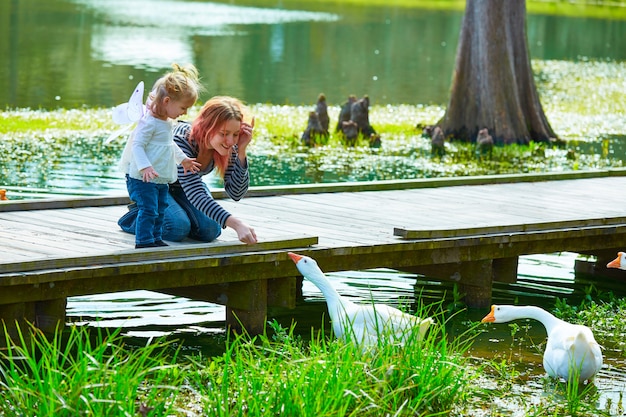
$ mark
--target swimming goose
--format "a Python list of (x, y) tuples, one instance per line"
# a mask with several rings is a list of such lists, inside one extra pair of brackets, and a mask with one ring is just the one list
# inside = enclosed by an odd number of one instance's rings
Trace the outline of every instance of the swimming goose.
[(422, 319), (389, 306), (382, 304), (357, 304), (340, 295), (319, 267), (316, 261), (309, 257), (289, 252), (288, 254), (301, 274), (316, 285), (320, 289), (326, 300), (333, 329), (336, 337), (352, 341), (365, 347), (373, 347), (377, 345), (380, 336), (392, 343), (404, 344), (414, 329), (418, 331), (417, 340), (422, 340), (428, 328), (434, 321), (430, 318)]
[(612, 268), (626, 270), (626, 253), (622, 251), (618, 252), (617, 258), (607, 264), (607, 268)]
[(539, 307), (530, 306), (493, 305), (489, 314), (483, 318), (481, 322), (503, 323), (518, 319), (529, 318), (537, 320), (543, 324), (546, 329), (548, 338), (543, 358), (543, 366), (550, 377), (559, 377), (569, 380), (570, 370), (580, 368), (579, 382), (591, 379), (601, 368), (603, 359), (600, 345), (596, 342), (590, 329), (586, 326), (572, 324), (559, 319)]

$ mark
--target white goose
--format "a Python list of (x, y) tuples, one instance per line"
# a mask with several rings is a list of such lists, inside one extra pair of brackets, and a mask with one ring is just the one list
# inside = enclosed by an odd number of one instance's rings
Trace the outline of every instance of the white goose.
[(503, 323), (518, 319), (529, 318), (537, 320), (543, 324), (546, 329), (548, 338), (543, 358), (543, 366), (549, 376), (554, 377), (559, 377), (569, 380), (570, 371), (580, 369), (579, 382), (591, 379), (601, 368), (603, 360), (600, 345), (596, 342), (590, 329), (586, 326), (572, 324), (559, 319), (539, 307), (530, 306), (493, 305), (489, 314), (483, 318), (481, 322), (488, 322)]
[(618, 252), (617, 258), (616, 258), (607, 264), (607, 268), (612, 268), (626, 270), (626, 253), (622, 251)]
[(418, 330), (417, 340), (422, 340), (428, 328), (433, 322), (432, 318), (421, 319), (417, 317), (403, 312), (395, 308), (381, 304), (357, 304), (340, 295), (318, 266), (316, 261), (309, 257), (289, 252), (288, 254), (294, 262), (300, 273), (306, 278), (312, 282), (320, 289), (326, 300), (331, 321), (335, 335), (339, 338), (352, 341), (365, 347), (372, 347), (376, 346), (381, 336), (391, 343), (404, 344), (414, 330)]

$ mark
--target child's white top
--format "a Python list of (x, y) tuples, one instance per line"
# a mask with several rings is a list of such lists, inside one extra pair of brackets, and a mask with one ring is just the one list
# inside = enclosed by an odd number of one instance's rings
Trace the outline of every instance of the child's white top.
[(153, 179), (153, 183), (174, 183), (177, 179), (177, 166), (187, 157), (179, 147), (173, 142), (172, 124), (170, 120), (165, 121), (157, 118), (148, 113), (140, 119), (136, 128), (129, 139), (124, 150), (120, 164), (120, 168), (131, 177), (140, 180), (144, 180), (140, 170), (152, 166), (160, 176)]

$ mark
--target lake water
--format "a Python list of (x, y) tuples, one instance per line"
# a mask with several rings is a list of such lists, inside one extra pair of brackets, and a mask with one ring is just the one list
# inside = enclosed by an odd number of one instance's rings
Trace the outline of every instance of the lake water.
[[(0, 57), (0, 108), (53, 108), (110, 107), (127, 100), (138, 80), (145, 80), (147, 88), (175, 62), (196, 64), (207, 90), (202, 98), (220, 94), (235, 95), (249, 103), (310, 105), (324, 91), (330, 103), (339, 105), (350, 94), (369, 95), (373, 104), (447, 104), (462, 13), (397, 7), (360, 7), (312, 2), (283, 4), (281, 0), (256, 2), (267, 7), (242, 7), (230, 1), (204, 2), (177, 0), (8, 0), (0, 2)], [(526, 20), (530, 54), (533, 59), (575, 61), (581, 60), (622, 61), (626, 58), (626, 21), (576, 18), (529, 14)]]
[[(225, 306), (147, 291), (128, 292), (70, 298), (67, 312), (70, 322), (125, 329), (127, 335), (143, 338), (158, 336), (184, 336), (189, 333), (196, 335), (224, 333)], [(492, 301), (501, 304), (535, 304), (548, 309), (553, 308), (557, 297), (568, 300), (571, 305), (577, 305), (585, 297), (586, 291), (592, 284), (600, 292), (612, 292), (619, 297), (626, 297), (626, 288), (624, 281), (606, 280), (599, 282), (574, 273), (574, 264), (578, 254), (564, 252), (520, 257), (517, 284), (495, 283)], [(444, 299), (448, 302), (453, 302), (453, 283), (435, 281), (419, 275), (387, 269), (374, 269), (365, 271), (348, 271), (327, 273), (341, 294), (362, 302), (376, 301), (396, 306), (414, 306), (417, 298), (430, 305)], [(297, 310), (277, 310), (273, 312), (276, 316), (294, 320), (301, 324), (319, 326), (326, 307), (322, 294), (311, 282), (303, 280), (303, 299), (299, 301)], [(471, 310), (471, 319), (480, 320), (489, 311)], [(310, 314), (312, 308), (317, 312), (312, 318)]]

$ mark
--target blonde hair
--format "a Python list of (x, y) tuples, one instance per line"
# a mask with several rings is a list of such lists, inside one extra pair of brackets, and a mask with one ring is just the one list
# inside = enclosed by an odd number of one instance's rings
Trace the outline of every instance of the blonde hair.
[(193, 99), (194, 103), (198, 98), (201, 87), (198, 72), (194, 65), (190, 64), (183, 67), (173, 62), (172, 66), (173, 71), (169, 72), (156, 81), (149, 95), (149, 101), (148, 105), (151, 112), (158, 117), (166, 117), (166, 112), (164, 106), (164, 98), (169, 97), (174, 101)]
[[(218, 132), (225, 122), (233, 119), (243, 123), (245, 106), (241, 101), (236, 98), (227, 96), (216, 96), (207, 101), (202, 108), (192, 124), (191, 133), (188, 140), (195, 140), (200, 148), (207, 149), (212, 136)], [(219, 175), (223, 178), (230, 161), (230, 155), (221, 156), (218, 152), (213, 152), (214, 165)]]

